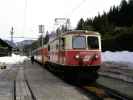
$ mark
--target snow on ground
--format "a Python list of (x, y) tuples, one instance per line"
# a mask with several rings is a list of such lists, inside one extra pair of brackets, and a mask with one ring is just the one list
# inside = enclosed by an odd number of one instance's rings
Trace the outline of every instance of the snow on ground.
[(123, 51), (119, 52), (115, 52), (105, 51), (107, 52), (103, 52), (102, 55), (102, 59), (105, 63), (107, 61), (114, 62), (126, 62), (133, 63), (133, 52)]
[(21, 63), (25, 60), (29, 58), (25, 56), (15, 55), (17, 54), (13, 54), (10, 56), (0, 57), (0, 64), (4, 64), (2, 63), (7, 64), (16, 64)]
[(117, 63), (124, 64), (128, 65), (128, 67), (133, 68), (133, 52), (125, 51), (117, 52), (105, 51), (107, 52), (103, 52), (102, 55), (102, 61), (105, 62), (112, 62), (113, 64), (113, 62)]

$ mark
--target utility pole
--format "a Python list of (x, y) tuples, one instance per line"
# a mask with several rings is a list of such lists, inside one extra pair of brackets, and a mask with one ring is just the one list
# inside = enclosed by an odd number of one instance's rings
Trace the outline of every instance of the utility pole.
[[(11, 37), (11, 41), (13, 44), (13, 39), (14, 29), (13, 26), (10, 31)], [(13, 52), (13, 48), (12, 46), (11, 53)]]
[(43, 34), (42, 35), (42, 39), (41, 42), (42, 44), (41, 43), (43, 49), (43, 37), (44, 29), (44, 25), (39, 25), (39, 33)]
[(13, 39), (14, 29), (12, 26), (10, 33), (11, 33), (11, 41), (13, 44)]

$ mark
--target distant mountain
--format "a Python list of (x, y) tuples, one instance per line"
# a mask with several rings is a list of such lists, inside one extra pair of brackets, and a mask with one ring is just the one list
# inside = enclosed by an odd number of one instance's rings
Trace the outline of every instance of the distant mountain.
[(29, 45), (33, 43), (35, 41), (33, 40), (23, 40), (25, 41), (18, 42), (16, 43), (17, 47), (23, 47), (25, 45)]
[(16, 44), (8, 40), (4, 40), (5, 42), (14, 48), (16, 48)]

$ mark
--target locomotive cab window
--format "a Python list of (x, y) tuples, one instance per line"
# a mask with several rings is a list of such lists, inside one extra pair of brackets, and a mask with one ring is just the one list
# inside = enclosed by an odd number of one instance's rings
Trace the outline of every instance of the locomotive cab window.
[(87, 39), (88, 49), (99, 49), (98, 37), (88, 36)]
[(76, 49), (82, 49), (86, 48), (86, 37), (84, 36), (73, 36), (72, 43), (73, 48)]

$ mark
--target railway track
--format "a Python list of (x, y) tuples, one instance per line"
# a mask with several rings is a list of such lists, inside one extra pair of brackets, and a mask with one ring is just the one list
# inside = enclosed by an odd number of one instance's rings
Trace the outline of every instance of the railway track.
[(87, 85), (86, 84), (84, 85), (75, 83), (75, 82), (70, 81), (63, 79), (63, 80), (69, 84), (70, 84), (77, 87), (78, 90), (84, 94), (88, 96), (88, 98), (90, 98), (92, 100), (133, 100), (133, 98), (128, 96), (125, 94), (123, 94), (118, 91), (102, 85), (98, 83), (91, 83)]
[(110, 64), (106, 63), (108, 64), (104, 64), (99, 71), (99, 73), (101, 76), (105, 76), (110, 77), (121, 80), (131, 83), (133, 83), (133, 69), (132, 69), (125, 65), (115, 64)]
[(13, 95), (13, 99), (11, 100), (16, 100), (16, 80), (13, 80), (13, 93), (12, 91)]
[[(25, 80), (27, 86), (30, 93), (30, 96), (28, 100), (37, 100), (32, 90), (32, 88), (31, 88), (29, 83), (28, 80)], [(17, 99), (16, 86), (16, 80), (14, 80), (13, 83), (12, 94), (13, 92), (12, 100), (20, 100), (18, 99)], [(19, 99), (21, 100), (21, 98)]]
[(36, 97), (33, 92), (31, 87), (30, 86), (29, 82), (27, 81), (29, 80), (25, 80), (26, 83), (30, 92), (32, 100), (37, 100)]
[(1, 82), (0, 87), (0, 92), (1, 90), (0, 96), (0, 100), (16, 100), (16, 79), (15, 81), (16, 71), (14, 70), (4, 69), (3, 69), (1, 74), (0, 72), (0, 84)]
[(24, 72), (24, 80), (27, 86), (30, 93), (31, 99), (32, 100), (37, 100), (37, 99), (31, 87), (29, 82), (28, 81), (26, 76)]
[(34, 94), (32, 89), (27, 79), (25, 74), (24, 73), (24, 69), (23, 68), (19, 68), (17, 69), (18, 73), (18, 79), (14, 78), (14, 80), (12, 80), (12, 92), (11, 90), (12, 94), (12, 100), (37, 100), (35, 94)]
[[(90, 98), (92, 100), (133, 100), (133, 98), (128, 96), (125, 94), (121, 93), (118, 91), (102, 85), (97, 83), (93, 83), (88, 85), (80, 85), (82, 84), (78, 85), (76, 83), (72, 82), (68, 82), (68, 80), (64, 80), (66, 79), (59, 77), (61, 76), (56, 74), (56, 76), (57, 76), (62, 79), (66, 82), (75, 86), (76, 86), (76, 87), (80, 92), (84, 92), (82, 93), (88, 96), (88, 98)], [(116, 72), (114, 71), (114, 73), (118, 73)], [(123, 70), (124, 72), (124, 69)]]
[(80, 86), (80, 88), (82, 91), (83, 92), (87, 95), (90, 97), (88, 98), (91, 98), (93, 100), (133, 100), (133, 98), (127, 96), (118, 92), (117, 91), (104, 86), (97, 83), (92, 83), (94, 84), (90, 84), (85, 86)]

